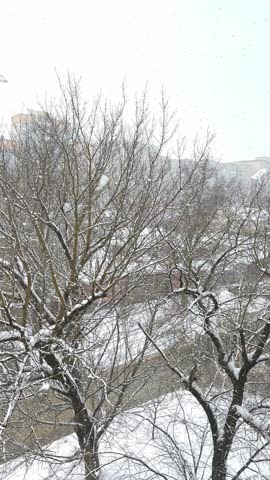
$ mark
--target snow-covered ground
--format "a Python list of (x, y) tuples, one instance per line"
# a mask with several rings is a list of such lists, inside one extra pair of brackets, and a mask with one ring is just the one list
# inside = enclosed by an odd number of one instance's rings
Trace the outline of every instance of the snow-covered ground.
[[(110, 430), (103, 439), (100, 446), (102, 468), (100, 479), (105, 480), (133, 479), (140, 480), (157, 480), (162, 478), (166, 480), (178, 480), (184, 478), (200, 480), (211, 480), (211, 465), (212, 443), (204, 412), (187, 392), (177, 392), (148, 403), (139, 408), (130, 410), (117, 418), (113, 423)], [(83, 466), (80, 458), (77, 441), (75, 435), (70, 435), (50, 445), (36, 457), (23, 457), (0, 467), (0, 480), (83, 480)], [(263, 442), (259, 437), (253, 434), (251, 430), (240, 423), (237, 440), (228, 461), (228, 479), (232, 477), (244, 464)], [(269, 479), (269, 451), (266, 447), (239, 477), (242, 480)]]
[[(155, 325), (153, 336), (157, 344), (164, 349), (168, 348), (176, 342), (176, 332), (187, 331), (191, 322), (191, 315), (186, 312), (184, 317), (184, 321), (180, 322), (175, 310), (180, 306), (167, 302), (152, 301), (147, 304), (141, 303), (126, 306), (123, 308), (109, 310), (104, 308), (91, 317), (85, 316), (85, 320), (83, 333), (84, 337), (83, 346), (86, 352), (85, 357), (88, 362), (100, 359), (99, 366), (107, 367), (111, 365), (112, 359), (116, 355), (116, 364), (120, 364), (127, 360), (130, 361), (135, 358), (141, 351), (145, 342), (145, 335), (139, 327), (139, 322), (147, 331), (151, 330), (151, 324)], [(147, 354), (156, 353), (155, 347), (148, 345)]]

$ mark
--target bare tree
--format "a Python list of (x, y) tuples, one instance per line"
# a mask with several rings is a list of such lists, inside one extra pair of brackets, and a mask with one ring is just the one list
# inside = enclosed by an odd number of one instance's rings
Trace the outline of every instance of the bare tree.
[[(269, 458), (269, 398), (268, 377), (270, 324), (269, 319), (269, 184), (267, 177), (258, 183), (250, 185), (217, 185), (208, 181), (201, 184), (201, 189), (185, 218), (166, 240), (167, 245), (173, 254), (165, 261), (171, 282), (171, 290), (165, 301), (171, 305), (171, 319), (175, 345), (168, 349), (161, 348), (157, 342), (154, 332), (148, 332), (144, 325), (140, 326), (146, 337), (154, 346), (169, 368), (180, 380), (183, 388), (187, 390), (205, 413), (206, 426), (211, 434), (212, 444), (208, 449), (211, 453), (211, 470), (208, 461), (201, 453), (206, 437), (197, 423), (197, 437), (201, 439), (201, 447), (192, 455), (195, 461), (189, 461), (190, 476), (181, 478), (203, 478), (209, 474), (213, 480), (248, 478), (265, 478), (261, 468)], [(170, 440), (171, 449), (176, 448)], [(187, 423), (192, 430), (192, 423)]]
[[(199, 183), (207, 157), (207, 150), (184, 169), (178, 157), (172, 164), (165, 151), (174, 131), (167, 103), (162, 99), (161, 119), (155, 123), (151, 117), (145, 95), (136, 103), (134, 116), (131, 120), (125, 117), (125, 95), (116, 108), (98, 98), (90, 108), (81, 99), (78, 85), (69, 80), (68, 87), (62, 87), (61, 101), (57, 106), (44, 108), (41, 112), (29, 114), (14, 125), (12, 143), (12, 161), (3, 164), (0, 180), (0, 271), (0, 343), (1, 387), (3, 403), (6, 407), (1, 420), (2, 442), (7, 444), (6, 450), (22, 445), (31, 452), (34, 443), (42, 456), (42, 444), (52, 440), (53, 436), (46, 430), (58, 427), (56, 437), (71, 429), (76, 432), (87, 480), (98, 478), (100, 473), (99, 441), (120, 411), (132, 405), (156, 367), (144, 359), (154, 351), (151, 341), (137, 329), (137, 315), (150, 336), (157, 318), (145, 300), (152, 299), (160, 268), (172, 254), (166, 243), (181, 220), (181, 215), (175, 219), (177, 200), (184, 215), (187, 198), (190, 206), (197, 195)], [(14, 438), (12, 423), (24, 419), (20, 438)]]

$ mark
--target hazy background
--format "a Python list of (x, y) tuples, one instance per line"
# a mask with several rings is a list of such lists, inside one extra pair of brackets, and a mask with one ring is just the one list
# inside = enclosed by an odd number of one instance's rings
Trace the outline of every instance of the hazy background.
[(42, 99), (47, 91), (48, 96), (57, 94), (56, 70), (60, 75), (66, 74), (67, 70), (82, 78), (85, 92), (90, 99), (99, 89), (114, 99), (119, 93), (121, 82), (125, 80), (130, 95), (143, 88), (147, 82), (153, 101), (158, 98), (160, 90), (164, 87), (179, 115), (184, 135), (191, 137), (198, 131), (203, 134), (208, 127), (216, 133), (216, 152), (224, 161), (247, 159), (262, 155), (270, 155), (269, 117), (270, 113), (270, 69), (269, 62), (270, 40), (270, 0), (64, 0), (10, 0), (1, 2), (0, 19), (0, 32), (1, 52), (0, 71), (8, 80), (8, 84), (0, 84), (0, 120), (8, 123), (11, 115), (20, 112), (26, 107), (35, 108), (37, 96)]

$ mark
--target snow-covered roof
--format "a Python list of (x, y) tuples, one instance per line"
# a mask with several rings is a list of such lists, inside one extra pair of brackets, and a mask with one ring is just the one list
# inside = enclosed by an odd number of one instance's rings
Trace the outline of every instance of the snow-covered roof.
[(251, 175), (251, 179), (258, 180), (262, 179), (266, 174), (267, 173), (267, 169), (263, 168), (258, 171), (252, 176)]

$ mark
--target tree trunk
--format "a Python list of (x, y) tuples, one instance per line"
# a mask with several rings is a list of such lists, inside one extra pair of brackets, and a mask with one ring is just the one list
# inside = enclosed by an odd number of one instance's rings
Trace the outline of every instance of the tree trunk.
[(85, 476), (85, 480), (96, 480), (99, 478), (100, 470), (100, 466), (98, 452), (96, 447), (90, 444), (92, 443), (88, 441), (88, 445), (85, 447), (84, 452), (84, 456)]
[(96, 429), (94, 423), (90, 418), (86, 407), (84, 407), (76, 413), (75, 416), (77, 423), (75, 430), (78, 440), (81, 452), (83, 457), (85, 469), (85, 480), (96, 480), (99, 478), (100, 470), (100, 465), (98, 451), (98, 443), (96, 437)]
[(227, 468), (226, 470), (227, 453), (225, 449), (221, 446), (217, 446), (214, 452), (212, 464), (212, 480), (226, 480), (226, 474)]
[(66, 376), (62, 371), (57, 358), (50, 352), (44, 355), (47, 363), (54, 369), (55, 375), (58, 375), (63, 386), (69, 385), (69, 390), (68, 395), (71, 401), (74, 413), (74, 420), (76, 424), (75, 430), (78, 440), (85, 467), (85, 480), (96, 480), (99, 478), (100, 468), (98, 449), (98, 443), (96, 433), (96, 427), (95, 420), (90, 413), (78, 392), (78, 390), (70, 380), (70, 377)]
[(227, 459), (232, 446), (234, 437), (235, 435), (237, 422), (239, 417), (236, 407), (242, 405), (244, 393), (245, 384), (247, 379), (247, 372), (243, 371), (241, 376), (237, 382), (235, 382), (233, 396), (228, 413), (226, 419), (225, 423), (224, 428), (223, 438), (219, 439), (215, 438), (214, 441), (214, 451), (212, 465), (212, 480), (226, 480), (227, 475)]

